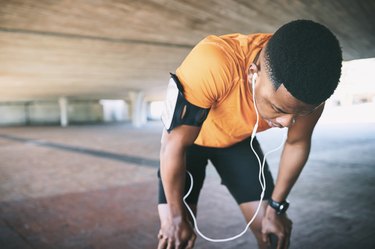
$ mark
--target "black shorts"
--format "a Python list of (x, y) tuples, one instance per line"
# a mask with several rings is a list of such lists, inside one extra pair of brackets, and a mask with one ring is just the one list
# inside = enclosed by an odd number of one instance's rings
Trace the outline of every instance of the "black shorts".
[[(205, 171), (209, 159), (217, 171), (221, 178), (222, 184), (226, 186), (238, 204), (247, 202), (260, 200), (260, 196), (262, 189), (259, 180), (259, 165), (256, 157), (250, 147), (250, 138), (226, 148), (212, 148), (193, 145), (188, 148), (186, 155), (186, 169), (192, 174), (194, 183), (193, 189), (186, 201), (190, 204), (197, 204), (199, 196), (205, 177)], [(270, 198), (274, 188), (273, 179), (267, 163), (265, 163), (264, 171), (266, 183), (266, 189), (264, 197), (265, 200)], [(166, 199), (160, 177), (160, 173), (158, 170), (159, 184), (159, 203), (166, 203)], [(262, 161), (263, 154), (258, 142), (255, 138), (252, 145)], [(190, 179), (187, 173), (185, 191), (187, 192), (190, 186)]]

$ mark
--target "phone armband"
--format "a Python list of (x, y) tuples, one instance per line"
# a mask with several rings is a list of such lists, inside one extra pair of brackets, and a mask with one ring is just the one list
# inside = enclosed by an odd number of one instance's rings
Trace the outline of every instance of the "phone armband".
[(178, 126), (183, 125), (189, 125), (194, 126), (201, 127), (209, 112), (210, 108), (202, 108), (188, 102), (185, 98), (183, 92), (183, 87), (179, 80), (177, 76), (171, 73), (171, 77), (168, 85), (166, 97), (163, 107), (162, 115), (161, 119), (167, 131), (169, 132)]

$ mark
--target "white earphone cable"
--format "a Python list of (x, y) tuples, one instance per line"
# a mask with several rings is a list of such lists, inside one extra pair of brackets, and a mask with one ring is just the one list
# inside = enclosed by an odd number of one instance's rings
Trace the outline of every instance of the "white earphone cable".
[(188, 197), (192, 190), (193, 186), (193, 178), (192, 174), (188, 171), (187, 172), (190, 178), (191, 183), (188, 191), (184, 197), (183, 196), (183, 201), (191, 216), (194, 222), (195, 229), (200, 236), (205, 239), (212, 242), (225, 242), (233, 240), (238, 238), (245, 234), (256, 217), (260, 209), (263, 200), (266, 187), (266, 183), (264, 173), (264, 167), (266, 158), (269, 154), (278, 150), (283, 146), (286, 136), (286, 134), (283, 135), (282, 143), (276, 148), (267, 152), (264, 156), (262, 162), (261, 161), (258, 155), (253, 147), (253, 141), (255, 137), (258, 128), (259, 118), (259, 114), (256, 106), (255, 95), (255, 82), (257, 75), (255, 72), (252, 79), (253, 100), (254, 106), (256, 113), (256, 122), (253, 129), (250, 142), (250, 146), (256, 157), (258, 161), (259, 167), (259, 182), (261, 186), (262, 190), (260, 197), (259, 203), (257, 207), (256, 211), (251, 219), (243, 231), (237, 235), (228, 238), (220, 239), (216, 239), (210, 238), (204, 235), (199, 229), (197, 221), (195, 216), (193, 212), (189, 206), (186, 202), (186, 198)]

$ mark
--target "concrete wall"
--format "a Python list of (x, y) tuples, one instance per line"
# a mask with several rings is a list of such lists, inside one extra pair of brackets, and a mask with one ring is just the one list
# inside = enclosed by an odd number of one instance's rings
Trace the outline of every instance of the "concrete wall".
[(59, 106), (57, 102), (50, 102), (44, 101), (42, 102), (32, 102), (26, 105), (25, 112), (26, 110), (26, 122), (29, 124), (59, 124), (60, 118), (60, 111)]
[(1, 104), (0, 105), (0, 125), (11, 125), (26, 124), (26, 120), (27, 120), (25, 108), (25, 103), (3, 103)]
[(97, 101), (76, 101), (72, 102), (68, 102), (68, 115), (69, 123), (83, 123), (90, 122), (88, 123), (95, 122), (102, 122), (103, 120), (103, 108), (101, 104)]
[[(33, 102), (12, 102), (0, 103), (0, 126), (19, 125), (60, 125), (60, 109), (58, 101), (35, 101)], [(103, 122), (103, 106), (97, 101), (77, 100), (68, 102), (68, 119), (70, 124), (79, 123), (84, 123)]]

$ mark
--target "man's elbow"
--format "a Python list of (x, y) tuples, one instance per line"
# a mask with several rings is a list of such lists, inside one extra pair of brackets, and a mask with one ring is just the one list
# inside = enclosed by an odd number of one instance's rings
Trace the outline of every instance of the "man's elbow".
[(178, 157), (183, 155), (187, 147), (187, 146), (176, 139), (167, 139), (161, 143), (160, 154), (160, 158), (161, 162), (165, 161), (167, 158), (174, 157)]
[(303, 138), (299, 139), (287, 139), (285, 143), (285, 145), (295, 148), (301, 148), (306, 150), (310, 150), (311, 144), (311, 138)]

